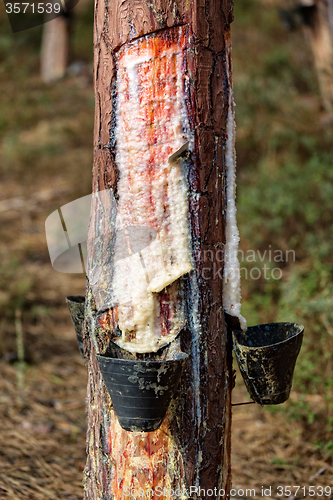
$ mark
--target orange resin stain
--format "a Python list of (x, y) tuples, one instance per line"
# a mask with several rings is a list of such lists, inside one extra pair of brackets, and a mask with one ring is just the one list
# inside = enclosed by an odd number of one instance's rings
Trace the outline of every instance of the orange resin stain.
[(121, 428), (116, 418), (114, 418), (109, 430), (108, 443), (108, 451), (111, 456), (114, 467), (112, 475), (112, 491), (115, 499), (120, 500), (158, 499), (163, 500), (169, 500), (173, 497), (170, 492), (178, 487), (179, 479), (174, 477), (173, 467), (176, 453), (178, 464), (181, 459), (175, 445), (169, 429), (169, 419), (167, 415), (162, 425), (157, 431), (149, 433), (129, 433)]
[[(156, 206), (153, 201), (155, 189), (159, 199), (162, 194), (163, 209), (168, 206), (167, 174), (160, 166), (167, 165), (169, 156), (187, 140), (183, 127), (181, 116), (183, 104), (179, 95), (183, 93), (183, 80), (181, 74), (184, 63), (185, 37), (183, 28), (177, 28), (172, 34), (168, 32), (158, 36), (136, 40), (130, 47), (126, 46), (121, 49), (118, 58), (117, 84), (119, 95), (117, 140), (118, 158), (118, 165), (121, 175), (121, 182), (134, 195), (121, 201), (119, 208), (123, 224), (136, 225), (149, 222), (153, 226), (159, 229), (159, 224), (163, 224), (165, 217), (156, 213)], [(142, 194), (142, 205), (137, 205), (139, 189)], [(146, 201), (150, 193), (151, 203)], [(126, 156), (124, 164), (122, 155)], [(138, 209), (144, 207), (144, 212)]]

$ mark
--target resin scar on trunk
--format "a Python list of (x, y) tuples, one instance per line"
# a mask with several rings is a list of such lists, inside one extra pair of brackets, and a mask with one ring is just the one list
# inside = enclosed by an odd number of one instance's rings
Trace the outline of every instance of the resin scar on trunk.
[[(184, 324), (184, 295), (180, 277), (192, 269), (191, 245), (188, 224), (188, 207), (185, 165), (171, 157), (189, 140), (188, 150), (193, 148), (193, 141), (188, 124), (185, 104), (186, 44), (188, 37), (187, 29), (183, 26), (143, 37), (121, 47), (116, 55), (116, 87), (117, 93), (115, 111), (117, 121), (115, 131), (118, 178), (116, 196), (103, 190), (92, 198), (102, 216), (97, 223), (93, 221), (90, 230), (94, 237), (94, 245), (90, 245), (89, 266), (89, 282), (98, 312), (109, 311), (104, 315), (98, 315), (99, 339), (109, 323), (112, 331), (118, 331), (118, 337), (112, 340), (133, 353), (155, 351), (177, 336)], [(174, 412), (170, 407), (161, 427), (153, 433), (132, 433), (121, 429), (111, 404), (107, 411), (97, 417), (104, 420), (103, 428), (107, 430), (103, 438), (103, 470), (109, 471), (102, 477), (98, 477), (99, 486), (103, 483), (103, 492), (112, 490), (115, 499), (125, 498), (128, 491), (149, 489), (167, 491), (159, 496), (162, 500), (171, 500), (171, 489), (183, 488), (183, 466), (181, 450), (171, 428)], [(92, 414), (97, 415), (95, 399), (99, 392), (92, 383), (90, 395)], [(95, 385), (102, 383), (97, 367)], [(89, 448), (95, 451), (93, 432)], [(98, 467), (93, 461), (88, 465), (97, 471)], [(113, 252), (106, 251), (109, 241)], [(96, 463), (102, 457), (97, 454)]]
[(189, 150), (192, 144), (184, 98), (186, 53), (186, 38), (184, 26), (169, 31), (162, 36), (149, 36), (138, 39), (121, 47), (116, 55), (116, 102), (115, 117), (116, 163), (118, 171), (117, 202), (113, 243), (113, 261), (108, 304), (103, 303), (112, 309), (112, 318), (117, 327), (118, 334), (114, 341), (120, 346), (131, 352), (154, 352), (175, 338), (184, 325), (183, 303), (180, 277), (192, 270), (192, 265), (188, 219), (188, 197), (183, 161), (171, 157), (186, 143)]

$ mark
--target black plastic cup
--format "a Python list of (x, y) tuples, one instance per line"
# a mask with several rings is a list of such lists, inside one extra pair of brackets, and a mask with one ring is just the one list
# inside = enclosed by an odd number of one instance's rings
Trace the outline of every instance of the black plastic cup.
[(111, 397), (115, 413), (122, 428), (128, 431), (151, 432), (156, 430), (160, 427), (173, 396), (178, 386), (184, 366), (188, 357), (186, 353), (178, 352), (174, 359), (162, 360), (137, 360), (113, 358), (97, 355), (98, 363), (106, 386)]
[(85, 296), (68, 296), (66, 299), (67, 305), (68, 305), (72, 321), (76, 332), (79, 347), (83, 360), (84, 358), (83, 341), (83, 337), (82, 324), (84, 320), (85, 302)]
[(289, 398), (295, 365), (302, 344), (304, 325), (289, 323), (272, 323), (248, 327), (246, 333), (239, 331), (233, 331), (233, 341), (236, 358), (247, 389), (253, 400), (261, 405), (281, 404)]

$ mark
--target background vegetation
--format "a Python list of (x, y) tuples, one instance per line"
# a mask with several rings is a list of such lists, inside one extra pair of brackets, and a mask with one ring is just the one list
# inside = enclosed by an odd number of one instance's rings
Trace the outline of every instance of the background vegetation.
[[(282, 279), (273, 279), (269, 271), (265, 274), (270, 278), (246, 279), (246, 270), (242, 272), (243, 312), (249, 325), (277, 321), (299, 322), (305, 325), (304, 343), (297, 363), (294, 380), (294, 396), (283, 406), (273, 408), (274, 412), (284, 413), (290, 418), (302, 420), (309, 433), (313, 432), (313, 440), (329, 455), (333, 453), (333, 442), (330, 433), (333, 429), (333, 357), (333, 229), (333, 117), (323, 112), (310, 48), (301, 31), (287, 32), (279, 19), (278, 7), (283, 7), (281, 2), (238, 0), (235, 4), (235, 22), (233, 28), (233, 52), (237, 133), (238, 171), (238, 217), (242, 248), (245, 258), (243, 264), (249, 272), (254, 266), (262, 270), (265, 264), (269, 270), (278, 267), (282, 269)], [(293, 250), (296, 257), (284, 262), (268, 260), (270, 250), (274, 256), (274, 250), (281, 250), (285, 257), (286, 251)], [(246, 261), (249, 249), (255, 250), (260, 257), (255, 263)], [(319, 439), (315, 431), (319, 426), (323, 429)], [(276, 270), (273, 276), (280, 276)]]

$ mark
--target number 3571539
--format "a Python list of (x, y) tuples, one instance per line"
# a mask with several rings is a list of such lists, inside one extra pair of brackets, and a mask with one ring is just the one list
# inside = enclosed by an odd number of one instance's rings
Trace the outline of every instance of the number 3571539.
[(47, 14), (54, 13), (59, 14), (61, 9), (60, 3), (27, 3), (21, 2), (19, 3), (6, 3), (6, 13), (11, 14), (40, 13), (38, 14), (49, 13)]
[(278, 497), (292, 497), (290, 496), (296, 497), (297, 493), (301, 494), (305, 497), (317, 497), (315, 498), (324, 497), (331, 497), (332, 489), (330, 486), (277, 486), (277, 490), (276, 493)]

